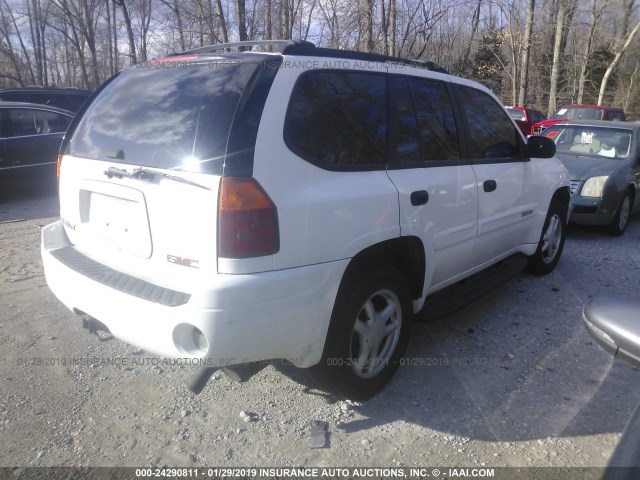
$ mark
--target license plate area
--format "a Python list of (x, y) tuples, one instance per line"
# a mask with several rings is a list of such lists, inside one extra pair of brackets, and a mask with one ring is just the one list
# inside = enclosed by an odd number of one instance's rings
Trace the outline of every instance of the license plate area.
[(80, 189), (80, 214), (82, 229), (104, 248), (111, 248), (120, 252), (144, 258), (151, 258), (152, 248), (146, 203), (142, 193), (125, 187), (120, 191), (103, 191), (111, 188), (102, 188), (102, 191)]

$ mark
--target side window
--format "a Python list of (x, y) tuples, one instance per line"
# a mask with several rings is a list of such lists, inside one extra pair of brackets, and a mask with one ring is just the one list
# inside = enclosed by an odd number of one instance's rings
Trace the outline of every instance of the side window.
[(623, 116), (621, 111), (612, 110), (608, 110), (608, 119), (614, 121), (624, 121)]
[(470, 157), (476, 159), (494, 159), (514, 157), (519, 156), (518, 134), (503, 108), (490, 96), (477, 89), (465, 86), (457, 86), (461, 103), (468, 125), (470, 136), (468, 147)]
[(7, 109), (8, 117), (8, 124), (9, 136), (13, 137), (65, 132), (71, 120), (69, 117), (56, 113), (33, 109)]
[(46, 104), (59, 108), (67, 110), (71, 110), (71, 107), (67, 99), (67, 96), (62, 94), (51, 94), (46, 101)]
[(58, 113), (39, 110), (34, 110), (34, 120), (37, 133), (41, 134), (66, 132), (71, 119), (70, 117)]
[(77, 112), (88, 98), (88, 96), (69, 94), (67, 97), (68, 105), (68, 109), (73, 112)]
[(533, 110), (532, 113), (532, 123), (536, 123), (540, 122), (544, 120), (544, 116), (538, 111), (537, 110)]
[(460, 160), (459, 141), (452, 104), (445, 83), (438, 81), (414, 78), (408, 79), (411, 90), (415, 107), (420, 138), (421, 160)]
[(7, 109), (8, 117), (9, 137), (16, 137), (34, 135), (37, 133), (33, 114), (34, 110), (30, 109)]
[(382, 74), (340, 71), (341, 72), (313, 71), (302, 74), (295, 85), (290, 101), (285, 121), (284, 138), (287, 145), (293, 152), (313, 164), (330, 167), (372, 167), (383, 166), (386, 162), (388, 118), (386, 76)]

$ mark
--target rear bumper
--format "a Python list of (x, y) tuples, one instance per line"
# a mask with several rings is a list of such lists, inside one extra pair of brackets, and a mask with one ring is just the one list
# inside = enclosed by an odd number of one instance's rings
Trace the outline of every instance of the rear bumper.
[[(188, 302), (172, 306), (129, 294), (80, 273), (54, 256), (51, 252), (71, 246), (60, 220), (43, 228), (41, 251), (48, 286), (63, 304), (72, 311), (88, 314), (107, 326), (115, 337), (150, 352), (170, 358), (203, 358), (211, 366), (221, 366), (273, 359), (285, 359), (301, 367), (311, 366), (320, 360), (339, 283), (347, 264), (346, 260), (271, 272), (241, 275), (218, 275), (213, 286), (207, 290), (188, 292)], [(206, 336), (208, 344), (206, 350), (197, 352), (184, 347), (184, 332), (190, 332), (194, 326)]]

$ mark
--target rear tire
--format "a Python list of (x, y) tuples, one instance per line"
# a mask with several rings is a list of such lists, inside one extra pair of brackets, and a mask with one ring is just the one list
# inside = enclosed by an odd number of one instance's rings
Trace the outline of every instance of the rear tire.
[(538, 275), (546, 275), (554, 270), (560, 258), (564, 245), (566, 234), (567, 223), (566, 221), (567, 209), (566, 205), (554, 198), (551, 202), (543, 228), (536, 252), (528, 258), (528, 270), (532, 273)]
[(322, 388), (340, 397), (358, 401), (367, 399), (379, 392), (391, 379), (398, 367), (407, 345), (412, 315), (410, 290), (407, 280), (395, 267), (385, 266), (357, 275), (349, 275), (342, 283), (336, 299), (321, 361), (310, 369), (312, 375)]
[(609, 227), (609, 233), (613, 236), (619, 236), (623, 234), (627, 227), (631, 213), (632, 204), (630, 192), (626, 192), (619, 205), (615, 215), (612, 223)]

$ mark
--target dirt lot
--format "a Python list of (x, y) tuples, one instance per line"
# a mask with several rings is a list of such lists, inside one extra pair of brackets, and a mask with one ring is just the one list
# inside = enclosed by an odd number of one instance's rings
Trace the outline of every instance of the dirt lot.
[[(201, 395), (193, 396), (185, 387), (195, 368), (168, 363), (116, 340), (102, 342), (82, 329), (80, 321), (59, 303), (46, 287), (39, 252), (40, 229), (58, 216), (55, 188), (39, 189), (38, 193), (21, 191), (5, 195), (0, 202), (0, 453), (0, 466), (453, 466), (604, 466), (640, 397), (640, 371), (620, 362), (611, 363), (609, 356), (592, 342), (581, 322), (581, 309), (591, 297), (600, 294), (640, 295), (640, 215), (633, 219), (625, 235), (615, 239), (595, 230), (572, 228), (558, 270), (543, 279), (521, 273), (451, 316), (436, 322), (415, 324), (406, 364), (383, 393), (362, 405), (339, 401), (316, 390), (304, 371), (283, 365), (267, 366), (246, 383), (237, 384), (218, 372)], [(310, 449), (309, 424), (314, 418), (328, 422), (328, 446), (321, 449)], [(89, 364), (69, 365), (75, 359)]]

